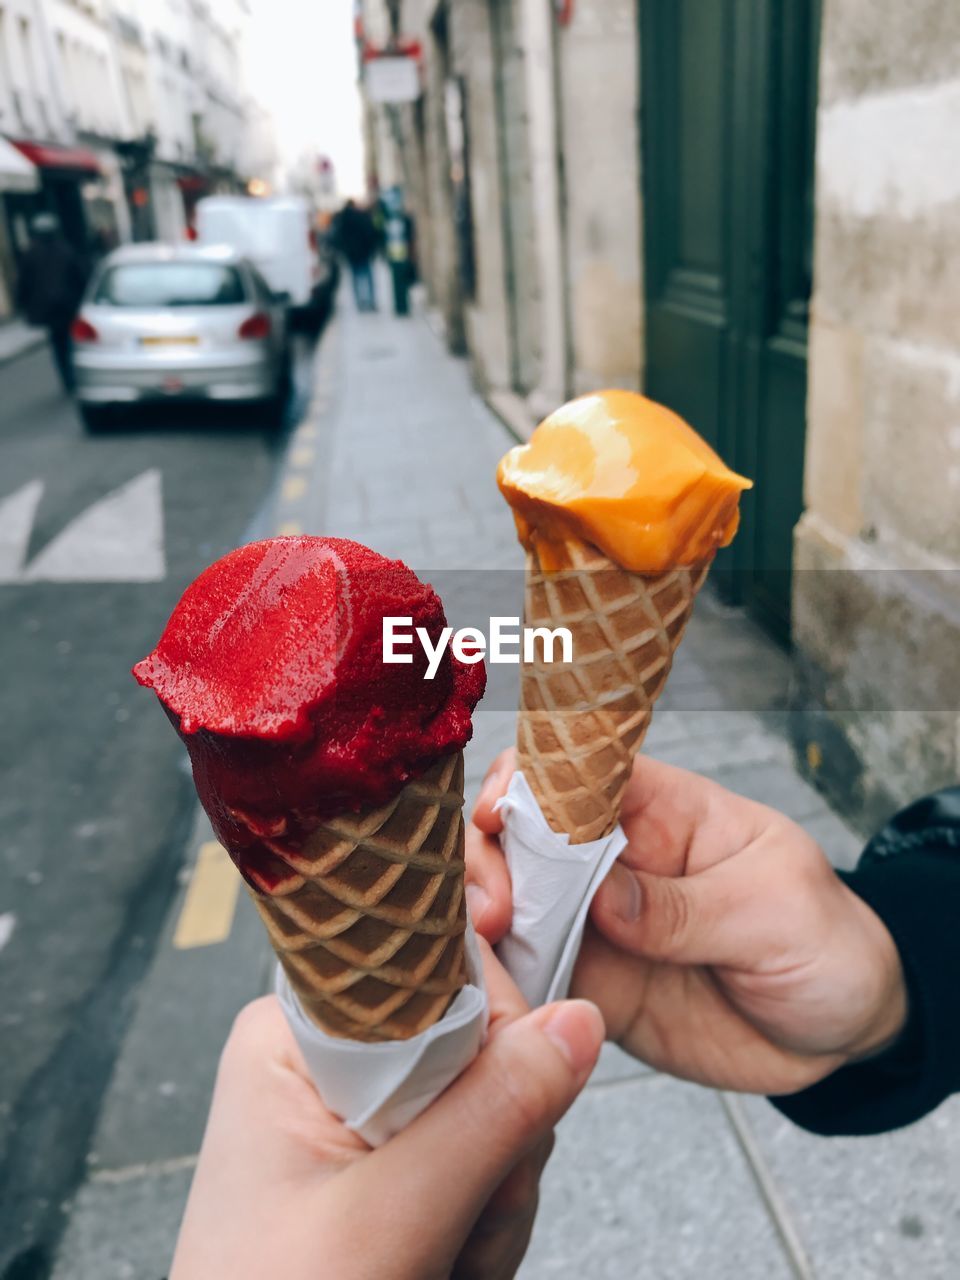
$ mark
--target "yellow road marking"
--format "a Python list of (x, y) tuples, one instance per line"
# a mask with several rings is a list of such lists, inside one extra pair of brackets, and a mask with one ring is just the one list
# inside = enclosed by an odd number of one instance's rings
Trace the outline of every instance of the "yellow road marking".
[(277, 529), (277, 535), (281, 536), (286, 535), (301, 535), (303, 532), (302, 526), (296, 521), (288, 521), (281, 524)]
[(300, 498), (305, 494), (307, 487), (307, 482), (305, 477), (296, 475), (291, 475), (285, 480), (282, 490), (282, 496), (285, 501), (294, 501)]
[(299, 429), (296, 434), (296, 439), (309, 440), (313, 440), (316, 435), (316, 424), (312, 422), (305, 422)]
[(291, 454), (291, 462), (295, 467), (302, 468), (306, 468), (310, 466), (314, 459), (314, 452), (312, 447), (307, 444), (296, 447)]
[(230, 935), (240, 883), (239, 873), (220, 843), (210, 841), (201, 846), (173, 937), (173, 946), (177, 949), (188, 949), (220, 943)]

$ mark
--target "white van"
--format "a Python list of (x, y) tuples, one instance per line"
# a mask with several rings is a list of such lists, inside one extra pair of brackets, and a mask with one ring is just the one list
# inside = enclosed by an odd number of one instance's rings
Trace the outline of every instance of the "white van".
[(197, 238), (201, 245), (227, 245), (252, 262), (275, 292), (289, 294), (291, 309), (319, 323), (328, 312), (336, 283), (335, 265), (329, 256), (319, 251), (308, 202), (299, 196), (267, 198), (241, 196), (213, 196), (198, 201), (196, 212)]

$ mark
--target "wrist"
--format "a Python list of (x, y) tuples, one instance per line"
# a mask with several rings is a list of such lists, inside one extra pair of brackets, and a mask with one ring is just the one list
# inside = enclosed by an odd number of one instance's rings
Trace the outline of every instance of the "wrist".
[(860, 920), (861, 946), (861, 963), (865, 976), (865, 998), (860, 1023), (846, 1051), (847, 1062), (851, 1064), (873, 1058), (890, 1050), (900, 1038), (907, 1025), (909, 1013), (909, 999), (901, 958), (894, 939), (882, 920), (870, 906), (848, 889)]

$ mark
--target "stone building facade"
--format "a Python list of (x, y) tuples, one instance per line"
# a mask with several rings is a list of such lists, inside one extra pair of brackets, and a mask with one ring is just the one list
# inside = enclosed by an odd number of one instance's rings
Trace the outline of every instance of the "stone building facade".
[(660, 0), (363, 0), (361, 39), (385, 48), (393, 38), (420, 42), (422, 95), (415, 104), (369, 109), (372, 170), (404, 184), (418, 222), (422, 274), (453, 349), (468, 352), (479, 388), (519, 435), (566, 396), (609, 384), (645, 389), (686, 413), (731, 462), (756, 478), (736, 553), (715, 575), (722, 589), (755, 610), (792, 645), (796, 673), (792, 722), (799, 757), (825, 790), (867, 827), (914, 794), (957, 779), (960, 750), (960, 284), (953, 244), (960, 218), (960, 9), (949, 1), (751, 0), (740, 6), (702, 6)]
[(797, 663), (797, 740), (812, 768), (839, 797), (848, 796), (869, 823), (924, 788), (956, 783), (960, 767), (960, 262), (955, 247), (960, 228), (960, 9), (934, 0), (887, 6), (887, 21), (876, 22), (876, 6), (858, 1), (826, 4), (822, 35), (817, 154), (817, 201), (804, 512), (796, 529), (793, 634)]
[[(424, 273), (455, 344), (467, 345), (480, 386), (519, 423), (541, 415), (572, 391), (607, 382), (638, 387), (642, 380), (639, 143), (636, 127), (638, 66), (635, 5), (629, 0), (580, 0), (570, 26), (558, 26), (549, 0), (458, 0), (455, 4), (416, 0), (397, 5), (364, 0), (365, 40), (380, 48), (390, 39), (390, 12), (397, 14), (397, 34), (420, 41), (424, 95), (415, 108), (379, 107), (368, 114), (368, 136), (381, 186), (403, 177), (417, 213)], [(451, 177), (466, 162), (466, 183)]]
[(0, 168), (0, 319), (12, 306), (18, 258), (28, 244), (30, 217), (44, 209), (56, 214), (66, 235), (80, 252), (95, 255), (119, 240), (156, 238), (174, 241), (182, 238), (198, 195), (218, 189), (239, 189), (250, 176), (264, 176), (274, 159), (269, 124), (247, 88), (247, 54), (251, 17), (250, 0), (0, 0), (0, 140), (24, 151), (36, 169), (32, 186), (10, 186)]

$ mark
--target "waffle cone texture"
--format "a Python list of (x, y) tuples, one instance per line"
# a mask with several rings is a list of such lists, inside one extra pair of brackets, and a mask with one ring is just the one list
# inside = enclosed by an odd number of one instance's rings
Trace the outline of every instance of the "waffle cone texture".
[(327, 1033), (366, 1042), (406, 1040), (439, 1020), (466, 981), (463, 837), (463, 755), (457, 751), (436, 764), (423, 776), (408, 784), (390, 803), (379, 808), (326, 821), (311, 832), (297, 852), (282, 851), (291, 873), (270, 894), (249, 890), (274, 949), (306, 1014)]
[(552, 830), (568, 834), (573, 845), (598, 839), (615, 829), (633, 761), (649, 727), (654, 704), (662, 690), (711, 561), (654, 574), (628, 572), (590, 544), (577, 540), (567, 542), (568, 567), (544, 570), (535, 548), (527, 553), (525, 596), (525, 626), (569, 629), (573, 642), (573, 662), (546, 662), (543, 643), (537, 640), (534, 661), (521, 663), (521, 691), (517, 735), (517, 769), (522, 770)]

